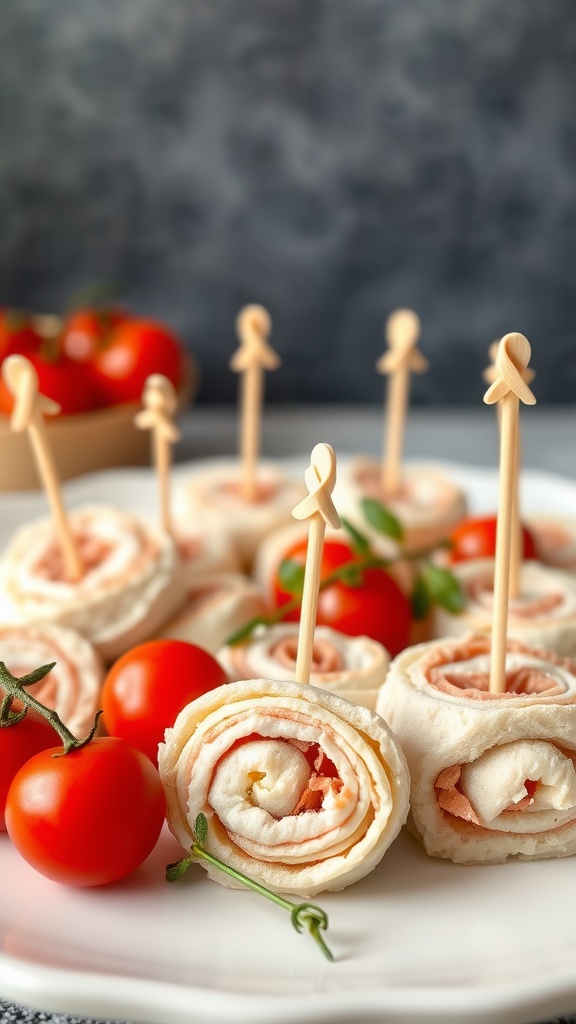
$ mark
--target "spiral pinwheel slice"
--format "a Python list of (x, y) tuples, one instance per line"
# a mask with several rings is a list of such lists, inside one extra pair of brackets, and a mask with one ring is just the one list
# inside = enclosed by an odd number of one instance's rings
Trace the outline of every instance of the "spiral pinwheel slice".
[[(402, 826), (408, 811), (409, 780), (405, 759), (387, 724), (376, 714), (313, 686), (259, 679), (231, 683), (211, 691), (183, 709), (159, 749), (159, 770), (167, 793), (169, 827), (185, 849), (191, 848), (195, 818), (202, 811), (209, 822), (207, 848), (227, 863), (275, 891), (311, 896), (326, 889), (340, 890), (373, 870)], [(228, 886), (235, 883), (203, 862), (212, 878)]]
[[(563, 656), (576, 656), (576, 579), (571, 575), (534, 562), (525, 562), (521, 568), (519, 597), (509, 599), (508, 635), (532, 646), (540, 646)], [(438, 605), (434, 610), (433, 637), (463, 636), (471, 631), (490, 632), (492, 627), (494, 564), (493, 559), (479, 559), (456, 564), (450, 567), (460, 584), (465, 598), (465, 605), (461, 613), (453, 614)]]
[[(32, 626), (0, 626), (0, 659), (12, 674), (18, 677), (26, 675), (40, 666), (55, 662), (55, 667), (39, 682), (27, 688), (34, 697), (47, 707), (56, 711), (61, 719), (73, 734), (81, 738), (88, 734), (94, 722), (94, 718), (99, 706), (100, 691), (104, 676), (103, 663), (87, 640), (75, 631), (50, 623), (40, 623)], [(58, 745), (58, 738), (54, 732), (54, 744)]]
[(576, 573), (576, 519), (572, 517), (553, 516), (549, 515), (531, 517), (527, 519), (527, 524), (532, 534), (536, 550), (536, 558), (544, 564), (572, 573)]
[(379, 461), (365, 457), (352, 458), (342, 467), (334, 493), (334, 501), (340, 513), (373, 536), (378, 536), (366, 523), (361, 504), (363, 498), (373, 498), (385, 505), (396, 517), (402, 525), (404, 532), (404, 546), (408, 552), (434, 546), (448, 537), (452, 529), (466, 514), (466, 497), (456, 484), (448, 478), (442, 470), (431, 465), (406, 465), (403, 469), (401, 487), (398, 494), (387, 496), (382, 491), (382, 468)]
[(41, 519), (25, 525), (13, 536), (0, 563), (0, 614), (3, 621), (24, 623), (50, 621), (75, 629), (86, 637), (106, 660), (112, 660), (129, 647), (149, 637), (180, 605), (184, 597), (184, 582), (175, 545), (171, 538), (153, 523), (131, 513), (110, 506), (87, 506), (72, 510), (69, 517), (84, 567), (84, 574), (78, 582), (66, 578), (61, 551), (50, 519)]
[(211, 523), (196, 520), (184, 519), (177, 520), (174, 525), (173, 535), (176, 545), (186, 586), (201, 578), (218, 573), (234, 573), (240, 570), (240, 559), (233, 540), (228, 533), (215, 529)]
[(198, 645), (213, 654), (238, 630), (253, 619), (266, 613), (267, 608), (259, 588), (253, 581), (239, 573), (217, 572), (189, 577), (187, 581), (185, 602), (175, 617), (169, 620), (159, 633), (160, 637), (181, 640)]
[(201, 467), (187, 471), (186, 475), (180, 475), (174, 491), (175, 514), (180, 518), (208, 517), (216, 530), (223, 532), (232, 538), (244, 567), (248, 568), (251, 564), (259, 542), (270, 531), (291, 520), (292, 509), (308, 493), (303, 484), (273, 463), (263, 460), (259, 461), (256, 500), (248, 502), (242, 495), (240, 463), (236, 460), (214, 460), (203, 462)]
[(471, 635), (460, 640), (446, 639), (408, 649), (394, 660), (379, 696), (377, 709), (388, 720), (402, 744), (412, 776), (410, 824), (429, 854), (463, 863), (500, 863), (513, 856), (531, 860), (576, 854), (576, 663), (539, 648), (530, 648), (517, 641), (509, 640), (506, 661), (506, 692), (499, 694), (489, 693), (490, 639), (485, 635)]
[[(377, 692), (386, 675), (389, 663), (389, 654), (381, 644), (367, 636), (350, 637), (328, 627), (318, 627), (315, 631), (310, 680), (311, 684), (339, 695), (353, 702), (375, 711)], [(295, 623), (282, 623), (271, 627), (261, 626), (256, 628), (249, 640), (234, 646), (224, 646), (218, 653), (218, 658), (232, 681), (251, 677), (263, 677), (283, 679), (294, 676), (298, 641), (299, 624)]]

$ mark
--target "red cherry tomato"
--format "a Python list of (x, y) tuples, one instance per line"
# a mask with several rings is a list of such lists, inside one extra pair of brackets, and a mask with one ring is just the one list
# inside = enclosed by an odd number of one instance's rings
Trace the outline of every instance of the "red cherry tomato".
[[(35, 368), (39, 379), (39, 390), (41, 394), (56, 401), (61, 407), (62, 414), (66, 415), (86, 412), (96, 408), (96, 396), (94, 387), (85, 367), (63, 357), (55, 360), (46, 360), (39, 354), (31, 353), (26, 356)], [(10, 415), (14, 404), (13, 396), (1, 378), (0, 380), (0, 412)]]
[(87, 308), (74, 310), (66, 319), (60, 338), (60, 348), (62, 353), (71, 360), (82, 363), (87, 363), (93, 360), (110, 336), (112, 331), (121, 323), (128, 319), (128, 314), (118, 309), (94, 309)]
[(192, 644), (175, 640), (156, 640), (139, 645), (126, 652), (115, 662), (105, 679), (101, 695), (104, 725), (110, 735), (119, 736), (144, 753), (156, 764), (158, 745), (163, 739), (166, 728), (172, 726), (179, 712), (195, 698), (228, 681), (228, 677), (220, 664), (207, 652)]
[[(463, 520), (453, 531), (450, 537), (451, 546), (449, 553), (450, 560), (454, 562), (487, 557), (494, 557), (496, 549), (496, 515), (486, 517), (474, 517)], [(533, 536), (527, 528), (523, 526), (523, 559), (533, 559), (537, 556)]]
[[(394, 656), (408, 645), (412, 616), (410, 602), (392, 577), (380, 568), (364, 569), (362, 585), (355, 587), (339, 581), (320, 591), (318, 605), (317, 624), (329, 626), (349, 636), (366, 635), (380, 642)], [(355, 559), (352, 549), (344, 541), (325, 541), (321, 571), (321, 580), (337, 568)], [(305, 565), (307, 541), (303, 540), (290, 548), (283, 557)], [(291, 601), (293, 596), (283, 590), (281, 582), (276, 575), (273, 587), (277, 606)], [(287, 620), (297, 621), (300, 615), (299, 610), (286, 615)]]
[(28, 315), (19, 311), (5, 308), (0, 310), (0, 360), (12, 354), (21, 354), (28, 355), (38, 350), (42, 342), (40, 335), (34, 329)]
[(94, 379), (105, 401), (116, 404), (140, 401), (146, 378), (153, 373), (162, 373), (177, 387), (182, 383), (185, 357), (183, 347), (176, 336), (163, 325), (154, 321), (134, 318), (126, 320), (111, 333), (108, 343), (95, 355), (92, 365)]
[(6, 802), (6, 826), (12, 843), (28, 863), (45, 876), (55, 881), (80, 886), (96, 886), (116, 881), (137, 868), (152, 851), (160, 834), (165, 814), (165, 795), (158, 772), (148, 758), (118, 738), (97, 738), (82, 748), (61, 756), (62, 747), (52, 747), (37, 754), (25, 763), (13, 779)]
[[(13, 725), (0, 727), (0, 831), (5, 831), (5, 807), (8, 790), (14, 777), (25, 762), (38, 752), (54, 745), (56, 734), (46, 719), (30, 708), (23, 719)], [(17, 710), (18, 705), (15, 701), (12, 709)]]

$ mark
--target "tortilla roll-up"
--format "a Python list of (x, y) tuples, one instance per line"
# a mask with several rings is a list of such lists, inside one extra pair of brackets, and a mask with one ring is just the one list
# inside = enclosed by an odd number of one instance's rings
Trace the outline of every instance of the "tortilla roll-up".
[(547, 516), (538, 516), (527, 519), (526, 523), (532, 535), (536, 550), (536, 558), (544, 564), (572, 573), (576, 573), (576, 521), (575, 517)]
[(397, 494), (387, 496), (382, 490), (382, 468), (380, 462), (374, 459), (356, 457), (351, 459), (341, 467), (333, 498), (340, 514), (356, 525), (373, 540), (378, 538), (378, 534), (366, 521), (361, 504), (363, 498), (372, 498), (382, 503), (401, 523), (404, 533), (403, 548), (409, 552), (430, 548), (445, 540), (459, 521), (465, 517), (467, 509), (466, 497), (460, 489), (440, 468), (430, 464), (412, 464), (403, 466), (401, 485)]
[[(278, 893), (291, 893), (309, 897), (325, 890), (339, 890), (368, 874), (378, 863), (404, 823), (408, 810), (409, 778), (404, 755), (387, 725), (377, 714), (323, 690), (297, 683), (258, 679), (230, 683), (206, 693), (183, 710), (159, 747), (159, 770), (167, 795), (169, 828), (186, 850), (192, 846), (196, 816), (204, 812), (208, 822), (207, 849), (230, 865)], [(234, 881), (201, 861), (211, 877), (222, 884), (234, 887)]]
[(175, 545), (171, 538), (152, 522), (128, 512), (109, 506), (86, 506), (70, 511), (69, 518), (84, 568), (83, 576), (77, 582), (67, 578), (61, 550), (50, 519), (44, 518), (27, 524), (18, 530), (12, 538), (0, 562), (0, 618), (7, 623), (53, 622), (75, 630), (86, 636), (105, 660), (112, 660), (132, 646), (149, 638), (175, 611), (184, 599), (184, 582)]
[[(576, 579), (569, 574), (544, 566), (537, 562), (524, 562), (520, 572), (520, 595), (509, 600), (507, 635), (534, 647), (542, 647), (562, 656), (576, 656)], [(492, 627), (494, 564), (493, 559), (478, 559), (452, 565), (451, 570), (460, 583), (465, 599), (465, 605), (461, 613), (453, 614), (438, 605), (434, 608), (433, 637), (463, 636), (471, 632), (490, 632)]]
[[(40, 623), (32, 626), (0, 626), (0, 659), (12, 674), (18, 677), (26, 675), (40, 666), (55, 662), (55, 666), (42, 680), (26, 688), (28, 692), (49, 709), (55, 710), (68, 729), (79, 738), (86, 736), (92, 727), (99, 706), (100, 692), (105, 673), (103, 663), (88, 640), (75, 631), (50, 623)], [(54, 740), (56, 746), (58, 741), (55, 732)], [(0, 684), (0, 698), (3, 692)]]
[[(328, 627), (317, 626), (315, 631), (310, 680), (311, 685), (322, 688), (375, 711), (378, 691), (385, 678), (390, 659), (387, 651), (380, 643), (366, 636), (350, 637)], [(283, 679), (295, 677), (299, 623), (284, 623), (271, 626), (258, 626), (248, 640), (238, 644), (221, 648), (217, 656), (231, 680), (259, 677)]]
[(508, 642), (506, 661), (506, 690), (503, 694), (489, 693), (490, 639), (485, 634), (458, 640), (445, 639), (405, 650), (394, 660), (379, 696), (378, 709), (399, 737), (412, 777), (410, 826), (429, 854), (465, 864), (503, 863), (513, 855), (525, 860), (568, 856), (576, 853), (576, 663), (541, 649), (529, 648), (514, 639)]
[(259, 461), (255, 500), (247, 502), (242, 493), (241, 463), (237, 460), (222, 459), (207, 461), (179, 476), (174, 491), (174, 506), (176, 515), (181, 518), (209, 518), (214, 529), (229, 535), (236, 546), (242, 564), (246, 569), (251, 565), (258, 545), (264, 536), (284, 523), (292, 522), (292, 510), (307, 493), (306, 486), (274, 464), (265, 460)]
[(227, 533), (213, 529), (211, 524), (178, 520), (174, 526), (173, 535), (177, 548), (185, 583), (215, 573), (237, 572), (240, 568), (240, 559), (232, 539)]
[(214, 655), (232, 635), (254, 618), (266, 614), (267, 608), (259, 588), (253, 581), (239, 573), (220, 572), (192, 577), (187, 580), (185, 602), (175, 617), (168, 621), (159, 633), (159, 637), (182, 640), (202, 647)]

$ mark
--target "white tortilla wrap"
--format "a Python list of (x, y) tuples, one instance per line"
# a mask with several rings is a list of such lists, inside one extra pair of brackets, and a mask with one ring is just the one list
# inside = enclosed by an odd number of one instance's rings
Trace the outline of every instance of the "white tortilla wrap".
[[(509, 600), (508, 635), (531, 646), (542, 647), (563, 656), (576, 656), (576, 577), (529, 560), (521, 568), (520, 581), (521, 595)], [(440, 606), (434, 608), (432, 637), (463, 636), (470, 632), (490, 632), (492, 627), (494, 559), (478, 559), (455, 564), (450, 568), (462, 586), (466, 602), (463, 611), (455, 615)]]
[[(366, 636), (350, 637), (327, 627), (317, 626), (315, 632), (310, 680), (311, 684), (339, 695), (353, 702), (375, 710), (378, 691), (386, 675), (390, 659), (387, 650), (379, 643)], [(299, 628), (299, 623), (281, 623), (270, 627), (262, 626), (256, 628), (249, 640), (240, 644), (221, 648), (217, 656), (231, 680), (259, 677), (283, 679), (294, 678)]]
[(255, 501), (245, 501), (241, 489), (241, 467), (238, 459), (203, 460), (201, 466), (189, 470), (185, 475), (179, 475), (174, 491), (174, 506), (176, 515), (181, 518), (200, 516), (204, 520), (208, 516), (214, 529), (226, 533), (233, 540), (244, 568), (251, 566), (258, 545), (264, 536), (282, 524), (292, 521), (291, 511), (307, 493), (303, 478), (300, 482), (272, 462), (261, 460), (258, 465), (258, 493)]
[(69, 512), (69, 518), (85, 569), (83, 577), (77, 583), (66, 579), (59, 545), (50, 519), (46, 518), (27, 523), (12, 538), (0, 563), (0, 619), (10, 623), (54, 622), (76, 630), (86, 636), (105, 660), (110, 661), (135, 644), (149, 638), (184, 600), (184, 583), (175, 546), (171, 538), (157, 526), (144, 518), (110, 506), (85, 506)]
[[(28, 687), (27, 691), (48, 708), (55, 710), (63, 722), (78, 739), (85, 737), (92, 727), (99, 704), (100, 692), (105, 672), (103, 663), (88, 640), (76, 632), (51, 623), (41, 623), (31, 626), (0, 626), (0, 661), (4, 662), (11, 673), (19, 678), (42, 666), (56, 661), (55, 667), (40, 682)], [(54, 744), (59, 742), (55, 731)]]
[(266, 613), (267, 607), (258, 586), (248, 578), (238, 573), (219, 572), (196, 576), (188, 579), (185, 603), (176, 616), (167, 623), (159, 633), (160, 637), (182, 640), (198, 645), (213, 654), (239, 629), (253, 619)]
[(333, 495), (334, 502), (340, 514), (362, 529), (373, 539), (380, 535), (366, 523), (361, 506), (362, 497), (376, 498), (397, 517), (404, 529), (404, 547), (408, 552), (431, 547), (448, 537), (454, 527), (466, 514), (466, 497), (456, 484), (448, 478), (442, 470), (430, 465), (407, 464), (403, 469), (401, 489), (399, 495), (387, 496), (382, 491), (382, 466), (380, 461), (366, 457), (357, 457), (349, 460), (341, 469)]
[[(311, 896), (326, 889), (339, 890), (369, 873), (378, 863), (404, 823), (408, 808), (409, 778), (404, 757), (389, 728), (378, 715), (323, 690), (295, 683), (258, 679), (230, 683), (208, 693), (183, 709), (159, 750), (159, 770), (167, 794), (169, 827), (186, 850), (191, 846), (196, 815), (203, 811), (209, 823), (207, 849), (230, 865), (276, 891)], [(225, 885), (235, 885), (229, 877), (201, 861), (211, 877)]]
[(509, 641), (506, 665), (507, 689), (503, 695), (487, 694), (489, 666), (489, 637), (480, 634), (460, 640), (446, 639), (408, 649), (395, 659), (379, 695), (377, 708), (392, 726), (403, 747), (411, 773), (411, 825), (429, 854), (466, 864), (500, 863), (512, 856), (530, 860), (576, 854), (576, 664), (541, 649), (529, 649), (517, 641)]

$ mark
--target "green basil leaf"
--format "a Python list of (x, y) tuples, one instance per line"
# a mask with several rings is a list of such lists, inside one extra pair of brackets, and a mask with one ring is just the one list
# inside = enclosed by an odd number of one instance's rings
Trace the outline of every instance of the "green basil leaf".
[(303, 591), (305, 572), (305, 567), (293, 559), (286, 559), (281, 562), (278, 572), (278, 576), (281, 588), (292, 596), (297, 597), (301, 596)]
[(350, 521), (341, 516), (341, 524), (348, 536), (352, 548), (357, 555), (366, 555), (370, 553), (371, 549), (370, 543), (367, 537), (356, 528)]
[(404, 540), (404, 531), (400, 522), (382, 503), (375, 499), (366, 497), (361, 500), (361, 505), (364, 516), (366, 520), (376, 531), (393, 539), (399, 541)]
[(196, 817), (194, 830), (196, 842), (203, 845), (206, 839), (208, 831), (208, 827), (207, 820), (204, 814), (201, 811)]
[(415, 578), (411, 599), (412, 611), (413, 617), (416, 621), (424, 619), (429, 612), (432, 602), (424, 579), (420, 575)]
[(340, 580), (346, 585), (352, 588), (357, 588), (362, 586), (364, 581), (364, 573), (361, 567), (351, 561), (349, 564), (341, 567), (340, 572)]
[(226, 645), (233, 646), (238, 644), (249, 638), (258, 625), (267, 625), (268, 623), (266, 618), (262, 616), (257, 616), (252, 619), (227, 638), (225, 642)]
[(464, 609), (464, 595), (459, 582), (450, 570), (436, 566), (432, 564), (426, 564), (422, 570), (423, 579), (431, 600), (453, 614), (457, 614)]

